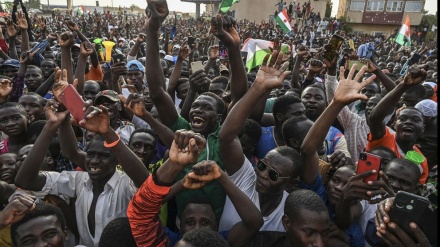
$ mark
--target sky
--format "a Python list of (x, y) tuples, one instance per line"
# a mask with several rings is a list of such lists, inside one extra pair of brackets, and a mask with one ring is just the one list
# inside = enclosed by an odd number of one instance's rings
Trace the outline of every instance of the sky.
[[(132, 4), (135, 4), (142, 8), (146, 8), (146, 1), (131, 0), (99, 0), (100, 6), (111, 6), (113, 1), (113, 6), (116, 7), (120, 6), (124, 7), (124, 6), (128, 7)], [(187, 12), (195, 13), (195, 3), (182, 2), (179, 0), (168, 0), (168, 4), (170, 11), (174, 11)], [(425, 7), (429, 14), (435, 14), (437, 7), (437, 0), (426, 0)], [(90, 5), (90, 3), (95, 3), (96, 0), (73, 0), (73, 6), (80, 5)], [(49, 1), (49, 4), (66, 4), (66, 0), (40, 0), (42, 4), (47, 4), (47, 1)], [(333, 0), (334, 6), (332, 16), (336, 16), (337, 7), (340, 0)], [(203, 13), (205, 8), (203, 3), (201, 6), (201, 13)], [(276, 1), (278, 0), (271, 0)]]

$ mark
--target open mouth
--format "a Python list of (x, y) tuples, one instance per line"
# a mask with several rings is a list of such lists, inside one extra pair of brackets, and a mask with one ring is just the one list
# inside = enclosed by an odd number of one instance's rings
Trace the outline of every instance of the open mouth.
[(402, 131), (404, 134), (409, 134), (407, 135), (412, 134), (414, 133), (414, 128), (410, 127), (404, 127), (403, 126)]
[(205, 119), (202, 118), (197, 116), (194, 116), (192, 119), (191, 123), (192, 127), (197, 128), (201, 128), (203, 127), (205, 123)]

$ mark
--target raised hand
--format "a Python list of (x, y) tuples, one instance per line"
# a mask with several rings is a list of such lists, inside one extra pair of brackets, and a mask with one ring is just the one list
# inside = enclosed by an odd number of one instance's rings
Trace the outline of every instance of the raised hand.
[(16, 194), (12, 199), (0, 213), (0, 226), (7, 226), (20, 220), (30, 211), (32, 211), (35, 207), (35, 203), (36, 197), (26, 194)]
[(44, 109), (46, 118), (47, 124), (58, 127), (65, 118), (69, 115), (69, 111), (61, 111), (59, 107), (60, 107), (60, 103), (59, 103), (54, 100), (49, 100), (46, 105)]
[(137, 42), (141, 43), (146, 42), (146, 34), (142, 33), (139, 33), (137, 39), (136, 37), (136, 42)]
[(215, 35), (218, 39), (222, 41), (225, 46), (228, 47), (239, 46), (240, 44), (240, 37), (238, 33), (235, 28), (237, 25), (236, 21), (231, 17), (226, 15), (222, 17), (219, 13), (216, 16), (212, 18), (211, 23), (211, 33)]
[(144, 98), (136, 93), (133, 94), (130, 94), (127, 99), (125, 104), (124, 105), (126, 109), (127, 109), (135, 115), (141, 118), (147, 113), (147, 111), (144, 105)]
[(343, 66), (340, 67), (340, 77), (339, 84), (334, 94), (333, 101), (338, 102), (345, 104), (348, 104), (354, 101), (359, 99), (368, 100), (368, 96), (358, 93), (362, 88), (373, 82), (376, 76), (374, 74), (367, 79), (359, 83), (360, 80), (364, 74), (367, 68), (366, 65), (362, 67), (355, 77), (354, 76), (356, 69), (357, 65), (354, 64), (349, 73), (346, 79), (344, 75), (344, 70), (345, 70)]
[(57, 67), (55, 70), (55, 77), (54, 79), (55, 83), (53, 86), (52, 91), (54, 95), (54, 98), (59, 102), (61, 102), (61, 100), (59, 96), (64, 89), (68, 86), (67, 75), (67, 71), (68, 70), (64, 69), (62, 71)]
[(66, 21), (65, 20), (65, 24), (69, 29), (70, 30), (73, 32), (75, 32), (79, 31), (79, 29), (78, 25), (74, 22), (70, 20)]
[(408, 73), (405, 75), (404, 80), (403, 82), (407, 85), (409, 85), (411, 86), (419, 84), (425, 80), (427, 74), (425, 70), (423, 69), (418, 68), (418, 67), (413, 65), (408, 69)]
[(191, 163), (195, 162), (200, 154), (206, 146), (206, 141), (199, 133), (195, 133), (191, 131), (183, 130), (179, 130), (175, 132), (175, 136), (169, 154), (169, 159), (174, 163), (182, 166), (186, 166)]
[(13, 22), (9, 17), (6, 22), (6, 31), (9, 38), (13, 38), (16, 37), (17, 33), (17, 25), (14, 23)]
[(23, 64), (29, 64), (32, 60), (34, 56), (40, 49), (39, 47), (37, 50), (36, 48), (36, 50), (32, 52), (28, 51), (25, 51), (20, 54), (20, 63)]
[(85, 41), (81, 43), (80, 50), (81, 55), (83, 55), (87, 56), (93, 54), (95, 50), (95, 44), (88, 41)]
[(324, 68), (324, 65), (322, 61), (315, 59), (314, 59), (310, 61), (310, 64), (309, 69), (311, 72), (319, 74)]
[(9, 96), (12, 91), (12, 84), (10, 80), (6, 79), (1, 79), (0, 82), (0, 98), (5, 98)]
[[(274, 51), (271, 58), (269, 54), (266, 55), (260, 68), (256, 76), (255, 83), (256, 85), (260, 86), (266, 90), (270, 90), (276, 88), (281, 87), (284, 80), (287, 75), (290, 74), (290, 71), (286, 71), (288, 67), (288, 62), (281, 64), (283, 57), (283, 52), (278, 53), (278, 51)], [(268, 61), (270, 57), (270, 61)]]
[(75, 44), (76, 34), (75, 36), (73, 32), (68, 31), (61, 34), (62, 35), (57, 35), (58, 37), (58, 41), (59, 45), (63, 48), (70, 48)]
[(206, 92), (209, 88), (209, 81), (207, 80), (207, 76), (205, 72), (204, 74), (204, 70), (200, 70), (195, 72), (190, 76), (189, 81), (191, 89), (199, 93)]
[(187, 41), (184, 41), (179, 50), (178, 54), (178, 58), (182, 60), (185, 60), (188, 56), (190, 52), (190, 49), (188, 45), (187, 46)]
[(40, 30), (44, 31), (45, 29), (46, 31), (46, 22), (44, 18), (45, 17), (41, 17), (38, 21), (38, 23)]
[(27, 30), (28, 28), (28, 23), (25, 16), (22, 12), (16, 12), (15, 14), (17, 18), (17, 23), (18, 27), (22, 30)]
[(158, 30), (165, 19), (168, 16), (169, 12), (168, 6), (166, 0), (147, 0), (146, 16), (145, 25), (146, 30)]
[(101, 105), (98, 107), (93, 106), (89, 105), (89, 106), (86, 105), (85, 115), (84, 119), (79, 122), (79, 125), (87, 130), (91, 132), (95, 132), (99, 134), (107, 134), (110, 128), (110, 118), (108, 110), (105, 106)]
[(217, 45), (213, 45), (215, 46), (210, 46), (209, 49), (209, 59), (214, 60), (218, 58), (219, 56), (219, 46)]
[(218, 166), (215, 161), (205, 160), (198, 163), (192, 167), (192, 171), (187, 174), (183, 180), (183, 186), (188, 189), (199, 189), (208, 183), (212, 181), (221, 177), (222, 175), (222, 171)]

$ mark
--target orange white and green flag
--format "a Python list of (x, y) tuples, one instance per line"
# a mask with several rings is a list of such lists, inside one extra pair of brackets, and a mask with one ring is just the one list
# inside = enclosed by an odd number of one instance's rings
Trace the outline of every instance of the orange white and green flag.
[(410, 20), (408, 15), (407, 15), (403, 24), (398, 34), (397, 34), (395, 42), (403, 46), (409, 47), (411, 45), (411, 41), (410, 34), (411, 36), (410, 29)]
[(292, 28), (290, 24), (290, 20), (287, 13), (286, 9), (283, 9), (275, 18), (275, 19), (279, 26), (280, 25), (284, 32), (287, 33), (292, 30)]

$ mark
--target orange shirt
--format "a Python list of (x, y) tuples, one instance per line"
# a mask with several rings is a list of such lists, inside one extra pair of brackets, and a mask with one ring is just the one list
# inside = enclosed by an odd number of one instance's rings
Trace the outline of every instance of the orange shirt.
[(103, 75), (104, 77), (104, 73), (103, 73), (100, 65), (99, 64), (96, 68), (92, 65), (90, 68), (89, 72), (86, 74), (85, 75), (85, 81), (90, 80), (98, 81), (102, 81)]
[[(373, 148), (377, 146), (385, 146), (393, 150), (397, 157), (398, 158), (405, 158), (399, 153), (397, 143), (395, 139), (395, 134), (391, 133), (388, 128), (386, 128), (386, 132), (383, 137), (380, 138), (372, 141), (372, 136), (370, 132), (368, 135), (368, 142), (366, 148), (367, 152)], [(424, 155), (425, 159), (421, 164), (423, 171), (420, 177), (419, 182), (421, 184), (425, 184), (428, 176), (429, 170), (427, 161), (426, 157)], [(417, 152), (422, 155), (423, 155), (421, 151), (415, 146), (413, 146), (413, 150)]]

